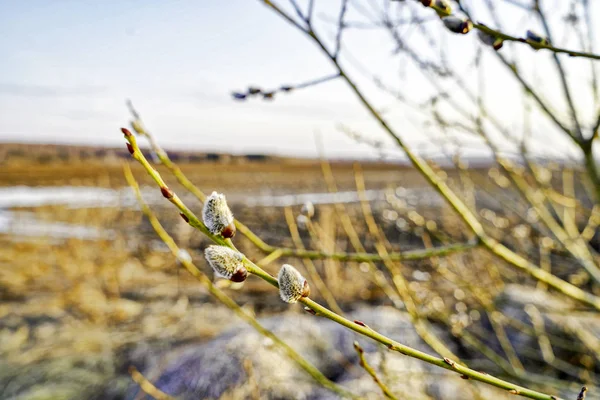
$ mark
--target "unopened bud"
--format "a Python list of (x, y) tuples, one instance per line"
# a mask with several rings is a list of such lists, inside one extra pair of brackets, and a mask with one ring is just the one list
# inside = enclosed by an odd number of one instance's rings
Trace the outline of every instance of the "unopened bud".
[(248, 94), (253, 95), (255, 95), (261, 93), (262, 91), (261, 89), (257, 87), (252, 87), (252, 86), (248, 88)]
[(232, 92), (231, 94), (234, 99), (239, 100), (245, 100), (247, 96), (245, 96), (247, 95), (242, 93), (236, 92)]
[(205, 201), (203, 209), (203, 221), (207, 228), (212, 234), (219, 235), (225, 238), (230, 238), (234, 236), (236, 232), (233, 215), (228, 206), (224, 195), (216, 192), (213, 192)]
[(315, 209), (313, 203), (309, 201), (303, 204), (301, 211), (302, 215), (304, 215), (309, 218), (311, 218), (313, 217), (315, 213)]
[(241, 282), (245, 280), (247, 276), (247, 271), (243, 264), (243, 255), (240, 253), (226, 246), (210, 245), (204, 252), (206, 259), (217, 275), (235, 282)]
[(132, 136), (132, 134), (129, 130), (125, 128), (121, 128), (121, 130), (124, 135), (124, 136), (128, 137)]
[(527, 30), (526, 35), (526, 40), (530, 42), (532, 42), (543, 45), (547, 45), (549, 44), (549, 40), (547, 38), (540, 35), (530, 30)]
[(503, 45), (503, 39), (500, 38), (482, 31), (478, 31), (478, 36), (481, 41), (485, 44), (493, 47), (495, 50), (499, 50)]
[(143, 135), (146, 133), (146, 132), (143, 126), (142, 125), (141, 121), (140, 121), (136, 119), (131, 121), (131, 126), (138, 134)]
[(461, 34), (465, 34), (469, 32), (472, 28), (472, 22), (467, 19), (454, 16), (448, 16), (442, 18), (442, 20), (447, 29), (455, 33)]
[(433, 5), (437, 8), (436, 12), (441, 16), (447, 15), (451, 14), (452, 10), (451, 6), (447, 0), (435, 0)]
[(288, 303), (296, 303), (300, 298), (310, 296), (310, 289), (307, 281), (294, 267), (288, 264), (284, 264), (279, 272), (278, 277), (280, 296), (282, 300)]
[(310, 221), (308, 217), (306, 215), (302, 214), (299, 214), (296, 220), (297, 225), (300, 230), (306, 230), (308, 226)]
[(165, 186), (160, 188), (161, 192), (162, 196), (168, 199), (172, 199), (174, 196), (174, 194), (172, 190)]
[(134, 154), (134, 150), (133, 146), (129, 143), (126, 143), (126, 146), (129, 152), (129, 153), (133, 155)]

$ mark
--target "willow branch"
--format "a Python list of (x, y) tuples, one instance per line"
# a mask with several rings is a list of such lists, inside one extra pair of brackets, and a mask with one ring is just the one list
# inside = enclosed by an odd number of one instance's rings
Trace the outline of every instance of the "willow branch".
[[(477, 23), (473, 21), (473, 27), (487, 34), (501, 39), (505, 41), (509, 41), (523, 43), (527, 44), (537, 50), (543, 49), (560, 54), (566, 54), (572, 57), (582, 57), (596, 60), (600, 60), (600, 55), (591, 53), (573, 50), (554, 46), (549, 43), (539, 43), (528, 39), (507, 34), (498, 30), (493, 29), (481, 23)], [(429, 7), (433, 9), (441, 16), (448, 16), (453, 14), (449, 13), (442, 8), (435, 5), (433, 1)]]
[[(358, 397), (353, 394), (340, 387), (323, 375), (320, 371), (272, 332), (264, 327), (251, 315), (244, 310), (232, 299), (213, 284), (208, 277), (195, 266), (189, 259), (185, 258), (179, 257), (180, 249), (172, 238), (162, 226), (147, 204), (143, 200), (138, 184), (128, 166), (125, 165), (124, 172), (129, 185), (134, 189), (138, 202), (143, 212), (147, 217), (156, 233), (167, 246), (173, 255), (180, 261), (184, 268), (202, 284), (214, 297), (231, 310), (243, 320), (252, 326), (257, 332), (270, 339), (283, 350), (286, 355), (323, 386), (342, 396), (356, 399)], [(217, 241), (213, 235), (208, 237), (220, 245), (226, 244), (221, 241)], [(269, 283), (277, 282), (274, 277)]]

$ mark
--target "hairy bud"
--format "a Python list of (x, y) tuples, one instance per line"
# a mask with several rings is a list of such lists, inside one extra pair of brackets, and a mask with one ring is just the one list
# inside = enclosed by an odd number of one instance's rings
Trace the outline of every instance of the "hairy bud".
[(204, 255), (206, 259), (217, 275), (235, 282), (241, 282), (245, 280), (247, 276), (247, 271), (243, 264), (243, 255), (236, 251), (225, 246), (211, 245), (205, 249)]
[(455, 33), (461, 34), (465, 34), (469, 32), (472, 28), (472, 22), (467, 19), (454, 16), (448, 16), (442, 18), (442, 20), (447, 29)]
[(233, 215), (228, 206), (224, 195), (216, 192), (213, 192), (205, 201), (203, 209), (203, 222), (211, 233), (216, 235), (220, 235), (225, 238), (230, 238), (234, 236), (236, 232)]
[(310, 289), (307, 281), (294, 267), (288, 264), (284, 264), (279, 272), (278, 277), (280, 296), (282, 300), (288, 303), (296, 303), (300, 298), (310, 296)]

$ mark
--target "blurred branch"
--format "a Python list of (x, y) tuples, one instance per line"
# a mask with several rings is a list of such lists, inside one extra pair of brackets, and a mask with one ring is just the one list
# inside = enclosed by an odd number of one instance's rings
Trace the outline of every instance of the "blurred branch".
[[(483, 24), (471, 21), (472, 27), (486, 34), (504, 41), (510, 41), (529, 44), (534, 50), (545, 49), (555, 53), (562, 53), (567, 54), (572, 57), (582, 57), (596, 60), (600, 60), (600, 55), (557, 47), (551, 45), (551, 41), (537, 41), (529, 37), (525, 38), (513, 36), (491, 28)], [(453, 15), (451, 9), (438, 6), (437, 2), (429, 0), (416, 0), (428, 7), (434, 9), (440, 17), (444, 17)], [(465, 8), (461, 8), (462, 12), (466, 12)]]
[(345, 29), (345, 25), (344, 18), (347, 10), (348, 0), (342, 0), (341, 8), (338, 21), (338, 26), (335, 43), (335, 48), (333, 54), (333, 58), (337, 58), (340, 52), (342, 43), (342, 38), (343, 30)]
[(579, 301), (600, 310), (600, 298), (577, 287), (543, 270), (520, 255), (515, 253), (486, 233), (477, 218), (450, 188), (417, 154), (413, 152), (375, 109), (345, 72), (336, 59), (334, 59), (317, 35), (313, 30), (307, 31), (300, 26), (279, 7), (270, 1), (263, 0), (263, 2), (286, 20), (306, 34), (316, 43), (323, 53), (327, 56), (338, 71), (343, 79), (365, 107), (378, 122), (381, 126), (405, 153), (412, 163), (421, 173), (431, 185), (452, 207), (461, 217), (473, 232), (481, 241), (485, 247), (500, 258), (527, 273), (534, 278), (544, 282), (562, 293)]
[(134, 382), (135, 382), (139, 385), (143, 392), (157, 400), (175, 400), (175, 397), (168, 395), (157, 388), (138, 371), (134, 366), (130, 366), (128, 370), (130, 375)]
[(375, 247), (378, 253), (383, 259), (384, 265), (390, 274), (392, 282), (403, 302), (417, 333), (423, 340), (427, 344), (437, 353), (446, 358), (451, 358), (462, 364), (458, 357), (433, 333), (427, 321), (420, 316), (418, 309), (401, 269), (402, 265), (391, 261), (387, 256), (388, 252), (386, 248), (389, 244), (386, 239), (385, 235), (381, 230), (374, 219), (370, 205), (365, 195), (366, 188), (362, 171), (359, 164), (355, 162), (354, 167), (355, 181), (360, 200), (363, 217), (367, 225), (369, 233), (375, 240)]
[[(574, 103), (571, 94), (566, 74), (561, 61), (556, 52), (554, 52), (552, 56), (559, 73), (565, 97), (567, 101), (576, 130), (580, 141), (584, 139), (583, 133), (579, 121)], [(547, 37), (551, 44), (553, 41), (553, 36), (544, 12), (542, 10), (540, 6), (540, 0), (534, 0), (534, 9), (541, 21)]]
[[(340, 221), (345, 232), (354, 250), (360, 252), (365, 252), (365, 248), (359, 235), (356, 230), (345, 205), (341, 203), (336, 203), (335, 208), (337, 216)], [(395, 307), (399, 309), (404, 306), (399, 296), (389, 283), (387, 279), (380, 274), (374, 272), (378, 270), (373, 260), (364, 260), (369, 268), (368, 275), (374, 284), (380, 288), (390, 300)], [(334, 193), (338, 192), (337, 185), (329, 163), (328, 163), (323, 154), (322, 142), (318, 142), (319, 146), (319, 151), (321, 159), (321, 167), (324, 178), (330, 193)], [(403, 251), (402, 256), (407, 254)]]
[(237, 100), (245, 100), (250, 97), (261, 96), (267, 100), (272, 100), (276, 94), (282, 92), (287, 93), (298, 90), (318, 85), (335, 79), (341, 77), (338, 73), (337, 74), (329, 75), (294, 85), (283, 85), (276, 89), (266, 90), (259, 87), (249, 87), (246, 92), (232, 92), (232, 97)]
[(377, 375), (376, 371), (370, 366), (366, 360), (364, 355), (364, 351), (357, 341), (354, 342), (354, 347), (359, 357), (359, 365), (372, 377), (374, 381), (379, 387), (383, 393), (386, 398), (393, 400), (398, 400), (385, 384), (383, 383)]

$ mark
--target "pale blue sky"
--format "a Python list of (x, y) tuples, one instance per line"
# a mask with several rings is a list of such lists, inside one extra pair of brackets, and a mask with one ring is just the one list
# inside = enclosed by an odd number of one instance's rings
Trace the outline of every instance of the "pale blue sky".
[[(344, 136), (336, 127), (341, 123), (378, 140), (385, 137), (343, 82), (335, 81), (288, 95), (280, 95), (274, 103), (260, 100), (237, 102), (231, 99), (230, 92), (254, 84), (269, 88), (296, 83), (332, 73), (333, 69), (312, 43), (257, 1), (242, 0), (220, 1), (197, 0), (157, 1), (66, 1), (20, 1), (0, 0), (0, 141), (14, 141), (119, 145), (123, 143), (118, 128), (129, 120), (125, 99), (132, 99), (149, 127), (166, 147), (229, 152), (264, 152), (306, 156), (315, 154), (314, 131), (321, 132), (327, 153), (336, 157), (365, 156), (374, 152)], [(406, 94), (425, 99), (429, 89), (416, 71), (393, 53), (394, 47), (387, 36), (370, 31), (354, 30), (345, 35), (351, 57), (342, 59), (361, 85), (401, 132), (417, 146), (424, 146), (431, 141), (425, 134), (422, 117), (386, 96), (376, 93), (371, 81), (362, 74), (361, 67), (387, 79)], [(498, 79), (489, 79), (490, 104), (504, 105), (500, 116), (517, 127), (522, 105), (517, 101), (505, 101), (520, 92)], [(468, 59), (478, 44), (475, 35), (461, 38), (440, 29), (439, 34), (456, 60)], [(329, 40), (334, 29), (323, 16), (338, 11), (335, 2), (317, 1), (320, 33)], [(551, 98), (560, 87), (543, 83), (543, 88)], [(411, 40), (420, 41), (418, 34), (408, 28), (403, 31)], [(508, 18), (514, 29), (522, 29), (519, 20)], [(359, 15), (351, 8), (349, 18), (357, 20)], [(529, 76), (539, 80), (532, 68)], [(535, 54), (547, 62), (547, 55)], [(468, 68), (459, 64), (460, 71)]]

